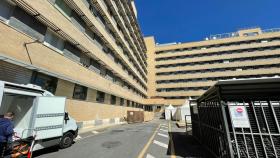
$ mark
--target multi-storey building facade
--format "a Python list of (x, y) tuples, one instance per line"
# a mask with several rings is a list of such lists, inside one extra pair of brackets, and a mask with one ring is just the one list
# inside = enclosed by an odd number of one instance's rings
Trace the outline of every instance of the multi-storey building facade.
[(150, 103), (181, 105), (190, 97), (194, 98), (201, 95), (218, 80), (252, 78), (271, 77), (280, 75), (280, 29), (262, 30), (259, 28), (252, 28), (250, 29), (244, 29), (237, 32), (212, 36), (202, 41), (197, 42), (165, 44), (160, 45), (156, 44), (153, 37), (147, 37), (145, 40), (147, 46), (148, 64), (148, 79), (148, 96), (150, 100)]
[(38, 85), (44, 88), (59, 96), (65, 96), (70, 99), (114, 105), (143, 108), (150, 111), (150, 107), (144, 107), (144, 100), (147, 96), (147, 76), (146, 47), (136, 17), (136, 11), (133, 1), (121, 0), (0, 0), (0, 80), (25, 84), (30, 83)]
[(95, 103), (143, 108), (147, 110), (152, 110), (151, 106), (144, 105), (181, 105), (187, 98), (199, 96), (218, 80), (227, 79), (269, 77), (279, 75), (279, 68), (280, 30), (264, 31), (259, 28), (243, 30), (231, 34), (213, 36), (204, 41), (175, 44), (156, 45), (153, 37), (148, 37), (144, 40), (137, 22), (137, 12), (133, 1), (129, 0), (42, 0), (38, 1), (24, 0), (1, 0), (0, 7), (0, 80), (25, 84), (30, 83), (38, 85), (59, 96), (65, 96), (69, 99)]

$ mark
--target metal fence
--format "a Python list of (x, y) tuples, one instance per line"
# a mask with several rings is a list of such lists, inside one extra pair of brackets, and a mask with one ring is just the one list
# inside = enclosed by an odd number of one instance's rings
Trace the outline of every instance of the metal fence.
[(200, 142), (214, 157), (235, 158), (280, 158), (280, 82), (280, 78), (275, 78), (271, 79), (255, 79), (251, 80), (223, 81), (219, 82), (208, 90), (204, 95), (199, 98), (197, 107), (191, 107), (192, 119), (193, 136), (197, 138)]

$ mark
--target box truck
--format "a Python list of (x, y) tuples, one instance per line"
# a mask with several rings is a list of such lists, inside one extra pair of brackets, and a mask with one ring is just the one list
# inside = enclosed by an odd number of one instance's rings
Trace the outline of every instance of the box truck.
[(78, 131), (78, 127), (75, 120), (69, 116), (65, 109), (66, 97), (57, 97), (45, 90), (38, 86), (30, 84), (25, 85), (6, 82), (0, 80), (0, 115), (3, 115), (7, 112), (14, 112), (15, 116), (13, 121), (14, 123), (14, 130), (17, 136), (21, 139), (25, 139), (30, 137), (34, 137), (34, 141), (31, 151), (34, 151), (52, 146), (58, 145), (61, 148), (66, 148), (72, 146), (73, 140), (77, 135)]

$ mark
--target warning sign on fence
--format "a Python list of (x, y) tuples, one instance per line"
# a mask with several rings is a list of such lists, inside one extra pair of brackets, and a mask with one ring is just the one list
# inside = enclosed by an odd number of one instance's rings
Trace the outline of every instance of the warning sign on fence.
[(233, 125), (236, 128), (250, 128), (250, 125), (247, 112), (245, 107), (243, 106), (230, 106), (230, 113)]

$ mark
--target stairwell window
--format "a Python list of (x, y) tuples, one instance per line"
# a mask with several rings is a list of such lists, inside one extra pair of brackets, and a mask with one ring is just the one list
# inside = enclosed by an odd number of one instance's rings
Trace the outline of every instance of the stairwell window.
[(86, 87), (79, 85), (76, 84), (74, 89), (73, 98), (73, 99), (84, 100), (86, 99), (87, 95), (87, 87)]

